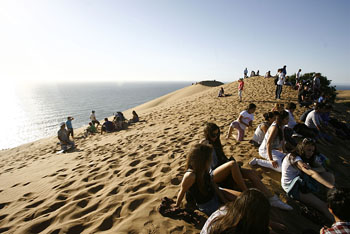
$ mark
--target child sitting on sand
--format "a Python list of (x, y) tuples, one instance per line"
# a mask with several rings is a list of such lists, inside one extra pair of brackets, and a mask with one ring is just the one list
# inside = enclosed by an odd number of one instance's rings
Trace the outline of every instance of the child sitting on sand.
[(242, 99), (242, 94), (244, 86), (244, 83), (243, 78), (240, 78), (238, 82), (239, 83), (238, 86), (238, 92), (239, 100), (241, 103)]
[(249, 142), (256, 146), (260, 146), (268, 129), (273, 122), (274, 122), (276, 117), (275, 116), (274, 112), (266, 112), (268, 113), (264, 113), (263, 116), (265, 121), (260, 124), (256, 129), (253, 136), (252, 140)]
[(349, 211), (350, 203), (350, 189), (348, 188), (334, 188), (330, 190), (329, 189), (327, 196), (328, 208), (330, 212), (333, 216), (336, 222), (333, 224), (331, 228), (325, 227), (324, 227), (320, 230), (320, 234), (329, 234), (346, 233), (350, 233), (350, 209)]
[(256, 109), (256, 105), (252, 103), (248, 106), (247, 110), (242, 111), (239, 116), (237, 120), (233, 121), (230, 125), (226, 138), (228, 139), (230, 138), (232, 134), (233, 128), (236, 128), (237, 130), (237, 135), (236, 140), (238, 141), (242, 141), (244, 137), (246, 127), (250, 127), (252, 126), (252, 122), (254, 119), (254, 113)]
[(209, 216), (221, 206), (219, 200), (223, 203), (234, 200), (240, 193), (236, 191), (222, 188), (219, 188), (210, 176), (209, 171), (212, 159), (212, 152), (213, 148), (209, 145), (205, 144), (195, 144), (191, 149), (187, 156), (186, 171), (180, 186), (180, 190), (178, 194), (176, 203), (174, 207), (179, 207), (186, 193), (190, 193), (194, 199), (197, 206), (199, 210), (203, 212)]
[(285, 151), (285, 141), (283, 132), (284, 130), (284, 125), (288, 124), (289, 118), (289, 114), (285, 110), (281, 112), (275, 112), (280, 113), (276, 115), (276, 121), (271, 125), (266, 133), (262, 142), (259, 148), (259, 155), (265, 159), (259, 159), (253, 158), (249, 163), (249, 165), (257, 165), (273, 169), (281, 173), (281, 167), (282, 161), (285, 155), (283, 152)]
[(298, 143), (296, 150), (288, 155), (283, 159), (281, 183), (283, 190), (292, 198), (298, 200), (314, 207), (323, 213), (329, 220), (333, 220), (333, 217), (329, 211), (326, 203), (313, 194), (319, 192), (320, 185), (323, 185), (328, 188), (334, 188), (334, 175), (328, 172), (315, 160), (317, 152), (316, 149), (316, 144), (314, 140), (309, 138), (306, 138)]

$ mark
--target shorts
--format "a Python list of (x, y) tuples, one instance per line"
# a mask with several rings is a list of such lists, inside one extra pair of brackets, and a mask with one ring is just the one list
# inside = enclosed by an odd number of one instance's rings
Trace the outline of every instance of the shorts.
[(300, 200), (300, 193), (305, 193), (303, 194), (310, 193), (318, 193), (320, 188), (319, 185), (319, 183), (311, 177), (304, 173), (302, 173), (302, 174), (293, 179), (289, 187), (286, 192), (287, 192), (287, 195), (292, 198), (298, 200)]

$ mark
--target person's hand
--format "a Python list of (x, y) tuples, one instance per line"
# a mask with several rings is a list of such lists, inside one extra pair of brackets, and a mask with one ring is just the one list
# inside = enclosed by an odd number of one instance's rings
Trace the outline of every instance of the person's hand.
[(302, 163), (302, 166), (306, 169), (311, 169), (310, 165), (306, 163)]
[(269, 160), (272, 164), (273, 167), (276, 168), (278, 167), (278, 164), (276, 160)]

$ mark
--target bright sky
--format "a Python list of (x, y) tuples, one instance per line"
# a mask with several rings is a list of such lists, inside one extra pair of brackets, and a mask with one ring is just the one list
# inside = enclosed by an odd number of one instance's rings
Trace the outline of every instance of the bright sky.
[(260, 70), (261, 75), (270, 69), (274, 75), (277, 68), (286, 65), (288, 74), (295, 73), (299, 67), (305, 72), (320, 72), (336, 83), (350, 83), (349, 75), (350, 61), (350, 0), (295, 0), (291, 1), (271, 0), (244, 0), (240, 1), (226, 0), (211, 1), (203, 0), (135, 0), (131, 1), (103, 0), (90, 1), (86, 0), (17, 0), (0, 0), (0, 78), (15, 81), (101, 81), (197, 81), (207, 79), (214, 79), (226, 82), (234, 81), (241, 77), (245, 66), (250, 70)]

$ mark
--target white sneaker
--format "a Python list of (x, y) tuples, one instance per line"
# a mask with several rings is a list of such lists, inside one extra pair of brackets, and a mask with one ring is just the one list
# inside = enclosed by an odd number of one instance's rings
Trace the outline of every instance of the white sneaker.
[(270, 205), (277, 208), (284, 210), (294, 210), (292, 209), (294, 208), (289, 205), (283, 202), (275, 195), (269, 199)]
[(248, 164), (251, 166), (257, 165), (257, 163), (256, 158), (254, 158), (250, 160)]

